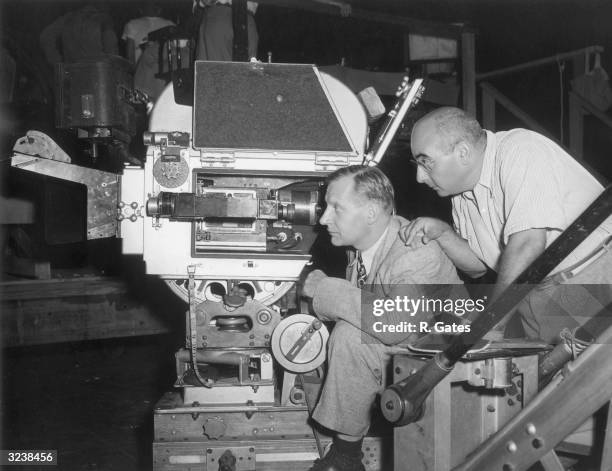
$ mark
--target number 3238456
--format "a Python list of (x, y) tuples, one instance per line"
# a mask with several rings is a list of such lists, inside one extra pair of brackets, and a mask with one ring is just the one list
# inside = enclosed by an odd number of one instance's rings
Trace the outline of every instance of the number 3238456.
[(25, 465), (29, 464), (46, 465), (57, 465), (57, 450), (0, 450), (0, 464), (5, 465)]

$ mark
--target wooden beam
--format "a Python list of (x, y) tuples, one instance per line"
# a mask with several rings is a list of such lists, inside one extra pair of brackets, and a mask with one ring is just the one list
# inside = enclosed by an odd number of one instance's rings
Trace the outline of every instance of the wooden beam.
[[(127, 285), (118, 279), (86, 276), (77, 279), (69, 280), (54, 279), (11, 282), (0, 283), (0, 291), (2, 295), (0, 306), (1, 316), (2, 346), (11, 347), (62, 342), (149, 335), (169, 332), (172, 327), (165, 315), (160, 314), (157, 309), (150, 309), (130, 294)], [(180, 316), (176, 319), (180, 326)]]
[(476, 83), (475, 60), (475, 36), (473, 32), (464, 31), (461, 35), (462, 84), (462, 102), (464, 110), (476, 118)]
[(571, 90), (569, 93), (569, 118), (570, 140), (570, 151), (575, 152), (572, 156), (577, 160), (604, 186), (608, 185), (610, 180), (596, 170), (584, 160), (584, 147), (583, 143), (584, 137), (584, 115), (588, 113), (592, 114), (608, 127), (612, 130), (612, 120), (608, 115), (597, 108), (585, 99)]
[(169, 332), (170, 328), (154, 316), (143, 305), (127, 304), (121, 298), (91, 297), (87, 299), (80, 299), (67, 301), (58, 299), (48, 300), (43, 303), (27, 301), (8, 303), (2, 303), (2, 347), (11, 347), (76, 341), (150, 335)]
[[(434, 22), (416, 19), (397, 15), (382, 13), (375, 11), (352, 7), (351, 9), (350, 18), (394, 25), (404, 28), (415, 34), (428, 35), (440, 37), (459, 39), (464, 31), (476, 31), (468, 26)], [(258, 0), (259, 4), (310, 11), (318, 13), (340, 16), (340, 10), (339, 6), (334, 5), (322, 2), (297, 0)]]
[(492, 131), (496, 131), (496, 103), (493, 97), (486, 88), (482, 88), (482, 123), (484, 128)]
[(8, 301), (71, 297), (76, 296), (101, 296), (114, 295), (127, 292), (127, 288), (124, 282), (116, 278), (96, 276), (81, 276), (70, 279), (58, 279), (23, 281), (13, 281), (0, 283), (1, 298), (2, 302)]
[(526, 124), (529, 128), (554, 140), (555, 140), (548, 131), (541, 126), (535, 119), (525, 112), (513, 102), (494, 87), (488, 83), (482, 83), (480, 85), (484, 93), (489, 95), (493, 99)]

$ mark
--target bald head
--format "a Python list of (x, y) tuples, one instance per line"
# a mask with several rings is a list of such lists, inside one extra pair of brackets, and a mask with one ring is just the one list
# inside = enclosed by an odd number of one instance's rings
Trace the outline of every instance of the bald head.
[(461, 109), (452, 107), (443, 107), (435, 110), (422, 117), (413, 127), (411, 139), (411, 147), (414, 160), (418, 163), (417, 172), (417, 181), (426, 184), (436, 191), (440, 196), (448, 196), (458, 194), (473, 188), (479, 178), (486, 145), (486, 134), (477, 121)]
[(484, 132), (477, 120), (468, 114), (462, 109), (454, 107), (441, 107), (429, 113), (420, 119), (415, 125), (413, 129), (413, 134), (421, 130), (425, 130), (429, 134), (434, 134), (439, 141), (440, 149), (443, 152), (450, 152), (456, 143), (463, 140), (475, 146), (484, 136)]

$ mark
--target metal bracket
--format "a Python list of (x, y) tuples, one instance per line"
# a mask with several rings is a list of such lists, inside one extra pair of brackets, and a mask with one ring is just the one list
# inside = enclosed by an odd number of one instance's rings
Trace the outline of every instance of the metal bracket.
[(315, 153), (315, 165), (327, 167), (327, 166), (342, 167), (349, 165), (349, 157), (345, 155), (340, 155), (336, 154), (332, 155), (328, 154), (323, 154)]
[(466, 363), (467, 373), (467, 380), (468, 384), (478, 387), (483, 387), (488, 389), (505, 388), (512, 386), (513, 366), (512, 359), (508, 357), (506, 358), (488, 358), (484, 360)]
[(236, 447), (226, 448), (223, 447), (219, 448), (207, 448), (207, 470), (224, 469), (220, 466), (219, 462), (221, 459), (222, 465), (225, 460), (226, 465), (234, 466), (226, 469), (232, 469), (236, 471), (255, 471), (256, 467), (256, 455), (254, 447)]
[(136, 222), (140, 218), (145, 218), (143, 213), (144, 207), (137, 202), (133, 201), (128, 203), (129, 202), (120, 201), (118, 205), (117, 212), (117, 220), (122, 221), (126, 219), (132, 222)]
[(212, 167), (233, 168), (235, 164), (236, 157), (235, 152), (225, 151), (200, 151), (200, 162), (203, 167)]

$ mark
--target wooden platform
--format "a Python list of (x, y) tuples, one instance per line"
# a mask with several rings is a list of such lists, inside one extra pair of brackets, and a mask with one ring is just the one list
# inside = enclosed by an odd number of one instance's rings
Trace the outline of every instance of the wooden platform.
[[(168, 332), (171, 327), (166, 317), (137, 299), (124, 281), (117, 278), (88, 275), (73, 275), (69, 278), (54, 278), (47, 280), (25, 280), (0, 282), (0, 302), (2, 337), (2, 345), (6, 347), (73, 341), (158, 334)], [(182, 312), (179, 310), (174, 317), (180, 326)]]
[[(183, 405), (178, 392), (169, 392), (157, 403), (154, 415), (153, 470), (158, 471), (216, 471), (220, 469), (219, 459), (225, 453), (231, 454), (236, 460), (236, 471), (306, 471), (319, 456), (316, 443), (308, 418), (308, 412), (305, 406), (253, 405)], [(383, 437), (373, 436), (365, 437), (363, 445), (365, 471), (390, 471), (393, 467), (391, 461), (392, 436)], [(324, 450), (331, 444), (331, 437), (319, 433)]]

